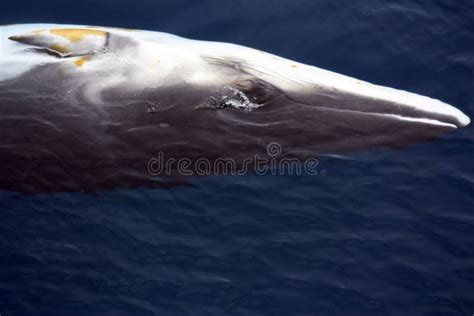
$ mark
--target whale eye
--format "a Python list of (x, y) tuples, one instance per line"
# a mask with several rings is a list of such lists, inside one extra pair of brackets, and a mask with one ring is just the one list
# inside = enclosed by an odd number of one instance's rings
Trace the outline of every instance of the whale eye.
[(229, 86), (225, 86), (224, 88), (219, 91), (216, 96), (212, 96), (207, 102), (205, 108), (216, 109), (230, 109), (236, 111), (245, 113), (249, 113), (263, 106), (263, 104), (259, 104), (257, 103), (242, 91), (235, 88)]
[(270, 102), (274, 99), (284, 94), (283, 92), (271, 84), (267, 82), (260, 79), (249, 78), (236, 81), (233, 86), (236, 89), (243, 92), (249, 99), (258, 104), (266, 104)]
[(223, 109), (230, 109), (238, 112), (249, 113), (254, 111), (266, 105), (283, 94), (280, 90), (266, 82), (258, 79), (243, 79), (235, 82), (233, 85), (225, 86), (220, 89), (205, 101), (204, 104), (199, 105), (198, 108), (205, 109), (212, 109), (216, 110)]

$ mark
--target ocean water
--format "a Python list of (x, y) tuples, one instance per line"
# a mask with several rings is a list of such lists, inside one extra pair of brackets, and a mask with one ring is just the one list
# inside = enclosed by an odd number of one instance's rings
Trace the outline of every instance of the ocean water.
[[(193, 185), (164, 190), (129, 189), (96, 194), (62, 193), (22, 196), (0, 191), (0, 316), (59, 315), (362, 315), (474, 315), (474, 131), (470, 126), (431, 142), (403, 148), (371, 150), (342, 157), (326, 157), (320, 162), (328, 174), (316, 176), (272, 176), (210, 177), (193, 180)], [(191, 38), (231, 42), (256, 48), (369, 81), (439, 98), (458, 107), (472, 118), (474, 113), (474, 3), (470, 0), (335, 1), (295, 0), (241, 0), (97, 1), (86, 0), (78, 2), (56, 1), (9, 1), (1, 5), (0, 24), (43, 22), (114, 26), (169, 32)]]

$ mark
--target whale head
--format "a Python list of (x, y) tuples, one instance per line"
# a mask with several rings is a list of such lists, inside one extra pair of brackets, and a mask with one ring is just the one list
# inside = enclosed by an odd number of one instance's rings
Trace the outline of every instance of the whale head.
[(81, 103), (92, 110), (112, 104), (140, 103), (162, 112), (171, 111), (167, 124), (180, 126), (177, 120), (184, 118), (197, 121), (203, 137), (209, 135), (201, 130), (213, 129), (224, 131), (215, 141), (225, 143), (248, 142), (251, 136), (269, 141), (276, 139), (290, 148), (310, 149), (316, 152), (334, 152), (413, 143), (433, 138), (469, 124), (471, 120), (458, 109), (441, 101), (416, 94), (381, 86), (296, 62), (258, 50), (231, 44), (190, 40), (164, 33), (97, 27), (45, 25), (23, 25), (4, 29), (3, 33), (8, 40), (5, 52), (6, 58), (2, 62), (6, 64), (0, 72), (0, 79), (22, 80), (34, 90), (34, 84), (46, 83), (60, 90), (54, 93), (64, 94), (64, 101), (72, 104)]
[(373, 84), (293, 61), (258, 50), (230, 44), (190, 40), (164, 33), (71, 25), (31, 24), (0, 27), (0, 110), (2, 114), (0, 157), (0, 189), (23, 191), (84, 191), (150, 185), (150, 176), (145, 163), (160, 152), (170, 159), (179, 159), (215, 161), (220, 158), (230, 158), (239, 163), (256, 154), (268, 154), (267, 145), (276, 142), (284, 149), (284, 157), (304, 159), (322, 154), (335, 154), (383, 146), (402, 146), (428, 140), (468, 125), (471, 120), (457, 108), (435, 99)]

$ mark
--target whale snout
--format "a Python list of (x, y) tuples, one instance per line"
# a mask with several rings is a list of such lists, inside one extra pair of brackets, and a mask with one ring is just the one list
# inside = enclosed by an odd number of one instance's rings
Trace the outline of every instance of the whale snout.
[(348, 151), (380, 146), (402, 146), (430, 140), (449, 132), (470, 125), (470, 118), (460, 110), (455, 107), (436, 99), (400, 90), (379, 86), (345, 77), (339, 77), (330, 84), (314, 83), (295, 84), (287, 89), (281, 88), (288, 100), (295, 105), (288, 113), (288, 117), (295, 117), (294, 124), (298, 124), (306, 131), (299, 133), (307, 135), (306, 143), (314, 142), (318, 144), (317, 149), (321, 151)]
[[(250, 63), (244, 68), (246, 72), (250, 73), (276, 87), (291, 100), (296, 103), (313, 107), (313, 112), (317, 108), (325, 113), (333, 112), (338, 113), (338, 119), (342, 120), (348, 117), (359, 117), (363, 115), (365, 119), (364, 124), (368, 126), (375, 125), (380, 126), (381, 121), (407, 122), (408, 128), (416, 128), (417, 124), (422, 130), (434, 126), (441, 127), (446, 130), (464, 127), (470, 124), (470, 118), (457, 108), (439, 100), (402, 90), (381, 86), (315, 67), (289, 61), (281, 61), (270, 57), (263, 60), (261, 64)], [(367, 126), (357, 126), (353, 123), (354, 129), (361, 130)]]
[[(430, 125), (447, 127), (452, 129), (461, 128), (469, 125), (471, 121), (467, 115), (457, 108), (439, 100), (417, 94), (391, 88), (379, 86), (364, 82), (358, 81), (354, 84), (351, 80), (345, 78), (330, 86), (319, 86), (315, 88), (309, 85), (294, 93), (290, 93), (291, 97), (298, 102), (303, 104), (319, 106), (331, 110), (344, 112), (349, 116), (353, 113), (372, 115), (375, 117), (383, 117), (406, 122), (417, 123), (424, 126)], [(371, 124), (368, 115), (367, 117), (367, 124)]]
[(463, 112), (459, 111), (459, 116), (457, 118), (459, 123), (458, 127), (465, 127), (469, 125), (470, 125), (471, 121), (469, 117), (465, 114)]
[(418, 107), (411, 104), (403, 104), (405, 103), (396, 104), (396, 106), (400, 108), (401, 119), (417, 121), (424, 123), (435, 125), (443, 125), (450, 126), (454, 129), (468, 126), (470, 123), (470, 118), (460, 110), (455, 107), (441, 101), (420, 96), (419, 97)]
[(451, 123), (455, 125), (459, 128), (465, 127), (469, 125), (470, 125), (471, 121), (469, 117), (464, 113), (455, 107), (445, 103), (444, 104), (440, 101), (437, 102), (441, 102), (443, 107), (444, 107), (445, 111), (444, 117), (442, 116), (437, 116), (437, 112), (431, 113), (430, 114), (435, 116), (433, 117), (437, 117), (442, 121), (444, 120), (447, 123)]

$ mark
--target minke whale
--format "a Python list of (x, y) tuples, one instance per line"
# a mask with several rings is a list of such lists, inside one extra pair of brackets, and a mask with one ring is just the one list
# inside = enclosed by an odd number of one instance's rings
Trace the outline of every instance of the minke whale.
[[(164, 33), (104, 27), (48, 24), (26, 24), (0, 26), (0, 190), (22, 192), (81, 191), (90, 192), (120, 188), (164, 186), (163, 179), (149, 173), (147, 162), (161, 152), (168, 158), (208, 159), (231, 158), (240, 163), (246, 156), (265, 155), (268, 143), (277, 142), (283, 149), (285, 156), (301, 159), (327, 154), (344, 153), (378, 147), (403, 146), (432, 139), (469, 124), (471, 120), (457, 108), (432, 98), (373, 84), (293, 61), (258, 50), (231, 44), (191, 40)], [(178, 182), (182, 180), (177, 173), (168, 178)]]

